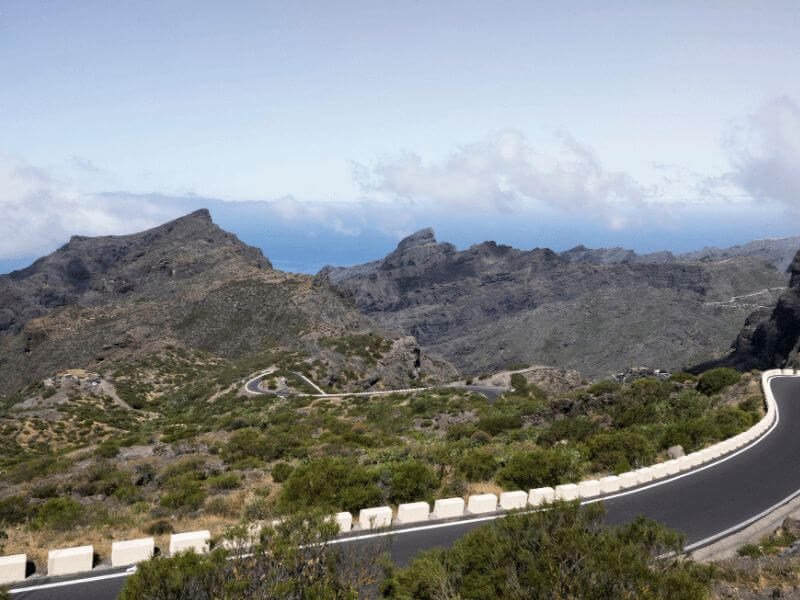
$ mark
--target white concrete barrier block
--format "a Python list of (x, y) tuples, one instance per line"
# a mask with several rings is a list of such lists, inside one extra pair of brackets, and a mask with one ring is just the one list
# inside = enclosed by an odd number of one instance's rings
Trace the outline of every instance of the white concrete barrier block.
[(422, 522), (428, 520), (430, 515), (430, 505), (426, 502), (417, 502), (401, 504), (398, 507), (396, 522), (399, 524), (404, 524)]
[(262, 530), (267, 522), (263, 520), (257, 520), (247, 525), (241, 530), (241, 534), (233, 537), (221, 540), (220, 545), (225, 549), (231, 552), (238, 553), (243, 553), (248, 551), (259, 542)]
[(0, 585), (3, 585), (23, 581), (26, 576), (26, 570), (27, 556), (24, 554), (13, 555), (0, 557)]
[(512, 491), (508, 492), (504, 492), (500, 494), (500, 508), (504, 510), (513, 510), (526, 508), (528, 500), (528, 493), (521, 491)]
[(619, 475), (620, 485), (620, 489), (625, 489), (633, 487), (638, 485), (638, 473), (634, 471), (629, 471)]
[(491, 493), (487, 493), (468, 496), (467, 511), (472, 514), (479, 514), (493, 512), (497, 510), (497, 506), (498, 500), (496, 495)]
[(665, 475), (665, 477), (676, 475), (680, 470), (679, 464), (677, 459), (672, 459), (662, 463)]
[(599, 480), (601, 494), (608, 494), (617, 492), (621, 489), (621, 485), (619, 476), (613, 475), (604, 477)]
[(48, 552), (48, 576), (67, 575), (84, 572), (91, 571), (93, 567), (93, 545), (62, 549), (52, 550)]
[(532, 506), (539, 506), (543, 504), (552, 503), (555, 499), (555, 490), (551, 487), (543, 487), (529, 490), (528, 503)]
[(445, 499), (437, 499), (434, 504), (433, 516), (438, 519), (446, 519), (460, 517), (464, 514), (465, 506), (465, 502), (463, 498), (447, 498)]
[(694, 452), (684, 457), (686, 461), (690, 468), (694, 468), (698, 466), (702, 463), (703, 459), (703, 455), (699, 452)]
[(563, 484), (555, 486), (555, 499), (558, 500), (570, 501), (578, 499), (578, 484)]
[(349, 512), (340, 512), (335, 515), (334, 518), (339, 528), (340, 532), (345, 533), (350, 531), (352, 527), (352, 514)]
[(637, 474), (637, 484), (643, 484), (651, 482), (653, 479), (653, 471), (652, 467), (645, 467), (638, 469), (634, 472)]
[(200, 531), (188, 532), (184, 533), (174, 534), (170, 535), (170, 547), (169, 545), (170, 556), (182, 551), (190, 550), (200, 554), (208, 552), (211, 535), (208, 530), (202, 530)]
[(600, 495), (600, 484), (598, 480), (586, 480), (578, 483), (578, 498), (592, 498)]
[(668, 473), (667, 474), (667, 469), (664, 465), (664, 463), (657, 463), (650, 467), (652, 474), (652, 479), (655, 480), (661, 479), (666, 477)]
[(387, 505), (382, 507), (377, 507), (361, 509), (359, 513), (359, 522), (360, 528), (365, 530), (382, 528), (391, 526), (392, 514), (392, 509)]
[(146, 538), (113, 542), (111, 552), (111, 562), (113, 567), (132, 565), (150, 558), (153, 556), (155, 546), (153, 537)]

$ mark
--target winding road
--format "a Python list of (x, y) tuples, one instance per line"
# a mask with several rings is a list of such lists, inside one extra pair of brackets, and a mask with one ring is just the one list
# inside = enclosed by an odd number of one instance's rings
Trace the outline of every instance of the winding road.
[[(778, 417), (772, 428), (751, 444), (731, 454), (686, 473), (589, 502), (599, 501), (605, 503), (608, 524), (619, 524), (643, 514), (687, 535), (687, 550), (699, 548), (745, 527), (751, 522), (800, 494), (800, 377), (780, 376), (769, 381), (778, 405)], [(445, 522), (433, 522), (378, 532), (348, 534), (338, 539), (336, 543), (349, 545), (353, 548), (387, 536), (391, 537), (391, 554), (398, 563), (405, 564), (420, 550), (448, 545), (475, 527), (503, 515), (499, 513)], [(49, 582), (42, 578), (12, 589), (13, 600), (112, 600), (118, 595), (126, 575), (124, 570), (109, 570), (92, 576)]]
[[(316, 397), (328, 397), (333, 398), (338, 397), (386, 395), (398, 393), (411, 393), (429, 390), (434, 388), (426, 387), (385, 390), (378, 390), (359, 392), (341, 392), (327, 393), (311, 380), (299, 372), (292, 372), (297, 376), (301, 378), (320, 393), (314, 394), (299, 394), (302, 395)], [(507, 388), (485, 385), (462, 385), (450, 384), (444, 387), (462, 389), (484, 395), (491, 402), (504, 393)], [(261, 389), (260, 383), (263, 376), (272, 372), (268, 370), (262, 372), (246, 381), (244, 388), (246, 392), (252, 395), (260, 395), (277, 394)]]

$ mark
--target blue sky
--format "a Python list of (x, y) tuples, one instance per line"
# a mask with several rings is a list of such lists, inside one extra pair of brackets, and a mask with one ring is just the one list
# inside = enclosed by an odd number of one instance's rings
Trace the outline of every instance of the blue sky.
[(206, 205), (220, 224), (259, 246), (282, 268), (310, 271), (327, 262), (348, 263), (381, 256), (403, 235), (427, 224), (461, 247), (488, 239), (520, 246), (620, 245), (641, 250), (684, 250), (708, 244), (727, 245), (758, 237), (795, 234), (800, 184), (800, 4), (793, 2), (559, 2), (318, 2), (28, 2), (0, 3), (0, 270), (9, 270), (59, 246), (72, 234), (127, 233)]

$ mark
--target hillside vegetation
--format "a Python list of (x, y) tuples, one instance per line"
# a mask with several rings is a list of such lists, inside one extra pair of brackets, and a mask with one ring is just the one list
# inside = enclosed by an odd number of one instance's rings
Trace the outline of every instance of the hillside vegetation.
[(246, 395), (240, 386), (256, 366), (272, 365), (273, 373), (304, 373), (310, 378), (325, 371), (324, 366), (298, 353), (264, 354), (252, 362), (234, 362), (177, 350), (94, 374), (63, 375), (4, 399), (0, 423), (3, 433), (0, 461), (0, 526), (8, 535), (7, 552), (24, 551), (42, 561), (44, 548), (90, 541), (103, 555), (112, 540), (154, 535), (163, 542), (168, 532), (207, 528), (217, 533), (233, 524), (311, 509), (327, 512), (503, 489), (524, 489), (573, 481), (589, 475), (624, 471), (662, 459), (668, 447), (679, 444), (688, 452), (744, 430), (759, 418), (763, 407), (756, 376), (721, 372), (695, 377), (683, 374), (667, 381), (644, 377), (624, 386), (610, 381), (574, 387), (563, 393), (549, 393), (519, 374), (511, 377), (513, 389), (495, 401), (461, 389), (441, 387), (410, 394), (331, 397)]

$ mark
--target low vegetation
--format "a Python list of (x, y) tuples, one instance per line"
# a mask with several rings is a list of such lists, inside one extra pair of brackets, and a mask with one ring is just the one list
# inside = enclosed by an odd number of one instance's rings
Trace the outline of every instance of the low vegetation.
[(714, 570), (674, 556), (682, 547), (682, 537), (643, 517), (623, 527), (603, 528), (603, 510), (598, 504), (583, 508), (571, 503), (533, 514), (513, 515), (472, 531), (449, 548), (420, 553), (405, 570), (395, 567), (381, 551), (389, 549), (370, 545), (327, 545), (322, 543), (334, 534), (331, 525), (318, 517), (290, 519), (276, 527), (266, 527), (245, 558), (228, 560), (224, 549), (205, 556), (184, 553), (172, 558), (157, 557), (139, 566), (136, 573), (127, 580), (120, 599), (161, 600), (248, 598), (293, 598), (297, 599), (382, 597), (397, 600), (437, 600), (445, 598), (468, 600), (508, 600), (534, 598), (579, 598), (586, 599), (631, 598), (675, 600), (698, 600), (709, 596)]
[[(108, 402), (126, 415), (116, 420), (101, 411), (78, 417), (71, 404), (89, 405), (104, 393), (66, 385), (49, 398), (60, 402), (55, 409), (20, 412), (18, 402), (43, 396), (42, 386), (24, 391), (0, 415), (0, 427), (13, 432), (0, 445), (0, 528), (8, 533), (7, 552), (26, 551), (41, 563), (46, 547), (70, 545), (76, 538), (96, 545), (100, 554), (107, 553), (111, 540), (203, 528), (218, 532), (234, 523), (311, 509), (329, 512), (504, 489), (524, 489), (575, 481), (592, 474), (618, 473), (664, 459), (667, 448), (680, 444), (687, 453), (733, 435), (755, 423), (763, 412), (757, 377), (745, 373), (736, 382), (728, 374), (710, 376), (701, 392), (701, 378), (639, 379), (628, 385), (606, 380), (554, 395), (515, 374), (510, 392), (490, 403), (481, 395), (454, 388), (431, 389), (416, 393), (324, 398), (239, 395), (234, 384), (265, 365), (206, 362), (201, 354), (170, 353), (135, 365), (111, 366), (106, 376), (135, 409), (124, 409), (115, 401)], [(301, 354), (274, 354), (267, 357), (282, 372), (313, 374), (314, 369)], [(75, 433), (70, 442), (56, 433), (69, 427)], [(38, 439), (26, 433), (37, 422)]]

